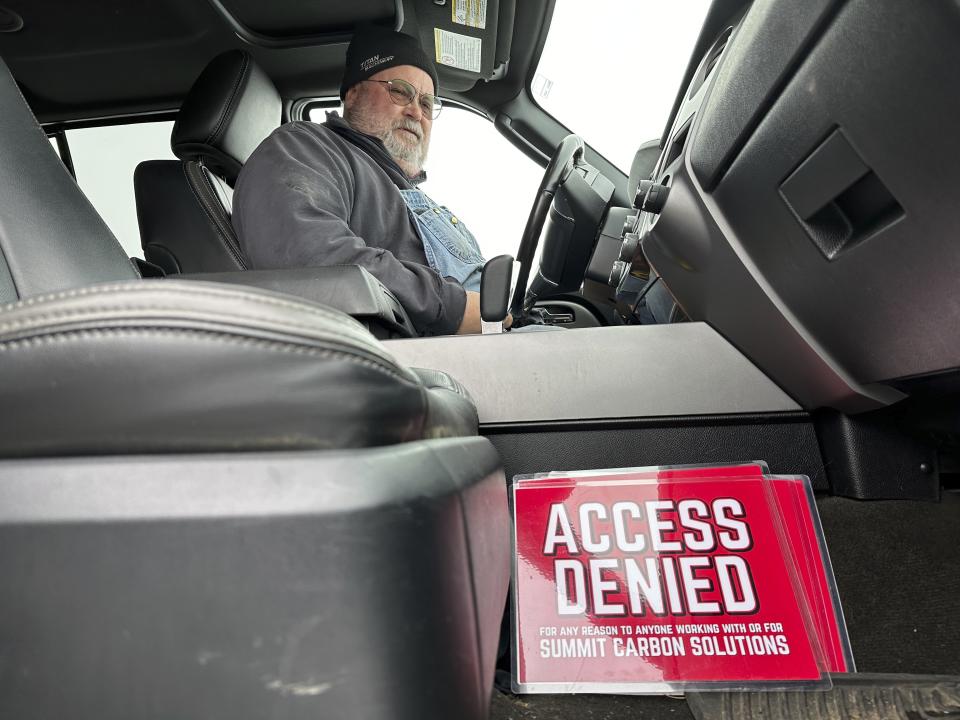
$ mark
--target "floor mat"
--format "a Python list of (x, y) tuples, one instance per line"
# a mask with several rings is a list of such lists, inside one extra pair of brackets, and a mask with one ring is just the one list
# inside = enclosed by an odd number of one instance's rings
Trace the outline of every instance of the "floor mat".
[(960, 675), (960, 497), (948, 493), (940, 504), (903, 501), (881, 501), (865, 502), (829, 497), (817, 501), (848, 627), (858, 672)]

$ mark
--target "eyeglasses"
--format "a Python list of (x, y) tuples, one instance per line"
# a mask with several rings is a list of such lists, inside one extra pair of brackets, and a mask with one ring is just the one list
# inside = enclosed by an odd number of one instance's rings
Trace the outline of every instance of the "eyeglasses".
[(420, 92), (412, 85), (406, 81), (399, 79), (393, 80), (366, 80), (362, 82), (376, 82), (386, 86), (391, 101), (398, 106), (407, 106), (414, 102), (419, 95), (419, 104), (423, 114), (433, 119), (438, 116), (442, 108), (441, 100), (434, 95)]

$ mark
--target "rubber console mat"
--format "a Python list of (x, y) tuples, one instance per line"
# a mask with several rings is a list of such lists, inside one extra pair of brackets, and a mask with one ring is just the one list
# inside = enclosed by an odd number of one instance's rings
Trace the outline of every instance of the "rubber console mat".
[(960, 677), (887, 674), (859, 674), (847, 676), (835, 676), (831, 691), (798, 691), (687, 693), (686, 699), (697, 720), (831, 720), (924, 720), (936, 718), (942, 720), (960, 720)]

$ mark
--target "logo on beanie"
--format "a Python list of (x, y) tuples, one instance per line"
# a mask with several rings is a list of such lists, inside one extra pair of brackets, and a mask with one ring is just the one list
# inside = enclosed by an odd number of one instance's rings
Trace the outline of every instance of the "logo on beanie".
[(393, 55), (382, 57), (378, 54), (361, 62), (360, 67), (363, 72), (366, 72), (382, 64), (392, 61), (395, 56)]

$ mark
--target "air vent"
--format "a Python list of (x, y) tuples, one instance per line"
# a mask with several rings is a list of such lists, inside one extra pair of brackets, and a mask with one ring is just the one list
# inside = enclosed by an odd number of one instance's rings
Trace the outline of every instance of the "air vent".
[(689, 90), (688, 99), (693, 97), (705, 83), (721, 58), (733, 31), (733, 27), (729, 27), (722, 32), (701, 61), (700, 65)]

